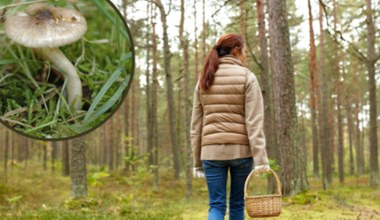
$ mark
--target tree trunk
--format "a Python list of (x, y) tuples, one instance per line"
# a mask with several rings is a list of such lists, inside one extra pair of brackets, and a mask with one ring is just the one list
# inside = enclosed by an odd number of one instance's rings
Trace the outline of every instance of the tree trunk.
[(350, 174), (352, 177), (355, 173), (355, 168), (354, 170), (355, 165), (354, 158), (353, 146), (352, 139), (353, 127), (352, 118), (351, 107), (350, 102), (348, 97), (349, 95), (346, 87), (347, 83), (345, 81), (344, 83), (346, 96), (345, 97), (346, 115), (348, 132), (349, 146), (349, 164)]
[(14, 152), (15, 146), (14, 137), (14, 133), (12, 132), (9, 133), (10, 137), (10, 143), (9, 141), (10, 152), (10, 160), (11, 175), (13, 174), (14, 168)]
[(325, 61), (325, 43), (324, 39), (323, 18), (323, 8), (320, 2), (319, 9), (320, 39), (320, 69), (319, 74), (320, 72), (321, 92), (322, 90), (321, 109), (319, 119), (321, 147), (322, 167), (322, 180), (323, 188), (326, 189), (328, 188), (332, 181), (332, 177), (331, 173), (332, 167), (331, 162), (330, 134), (329, 119), (328, 115), (329, 105), (329, 92), (327, 79), (327, 75)]
[(240, 35), (244, 36), (245, 32), (246, 32), (245, 29), (244, 7), (244, 2), (246, 1), (242, 0), (239, 0), (239, 6), (240, 14), (239, 18), (240, 22), (239, 21), (240, 27)]
[(287, 18), (288, 14), (286, 8), (286, 0), (273, 0), (268, 2), (269, 8), (269, 19), (270, 49), (274, 87), (274, 96), (276, 117), (277, 143), (280, 150), (281, 166), (282, 188), (285, 195), (293, 195), (308, 189), (304, 156), (298, 144), (297, 129), (298, 131), (295, 96), (294, 77), (294, 71), (292, 61), (289, 34), (289, 30)]
[(310, 108), (311, 114), (312, 134), (312, 138), (313, 160), (313, 178), (319, 178), (319, 144), (317, 120), (316, 107), (316, 100), (315, 93), (316, 89), (315, 82), (315, 77), (318, 73), (316, 72), (318, 71), (316, 57), (316, 51), (314, 33), (313, 24), (312, 26), (313, 19), (310, 0), (308, 0), (309, 21), (310, 47), (310, 62), (309, 66), (310, 76)]
[(204, 60), (206, 56), (206, 32), (207, 30), (206, 31), (207, 26), (206, 28), (205, 13), (205, 0), (202, 0), (202, 60)]
[(156, 7), (152, 7), (152, 17), (151, 21), (152, 29), (152, 55), (153, 59), (152, 78), (152, 95), (151, 102), (152, 116), (151, 114), (152, 120), (152, 130), (153, 142), (152, 140), (153, 147), (152, 151), (153, 157), (153, 191), (158, 192), (159, 169), (158, 162), (158, 133), (157, 110), (157, 105), (158, 83), (158, 72), (157, 68), (158, 62), (157, 41), (156, 30), (156, 25), (155, 20), (157, 15), (156, 12)]
[(121, 108), (119, 108), (115, 113), (115, 118), (114, 123), (115, 129), (114, 127), (115, 143), (115, 167), (117, 171), (119, 169), (120, 161), (120, 155), (124, 155), (122, 154), (121, 153), (121, 147), (122, 145), (121, 140), (122, 132), (123, 132), (121, 128)]
[[(124, 157), (128, 157), (129, 153), (130, 143), (131, 142), (130, 140), (129, 117), (129, 98), (127, 97), (124, 102), (124, 124), (124, 144), (125, 148), (124, 150), (125, 154)], [(130, 169), (130, 165), (128, 160), (125, 160), (124, 171), (126, 175), (128, 173)]]
[[(276, 144), (276, 137), (275, 120), (273, 102), (273, 94), (271, 84), (271, 75), (269, 71), (268, 62), (268, 48), (266, 35), (265, 19), (264, 4), (264, 0), (256, 0), (257, 19), (259, 35), (260, 57), (260, 72), (261, 86), (264, 103), (265, 120), (264, 121), (264, 130), (266, 137), (266, 146), (268, 153), (269, 157), (274, 158), (278, 164), (280, 160), (278, 150)], [(276, 184), (273, 178), (270, 178), (268, 186), (270, 191), (274, 191)], [(248, 34), (244, 28), (246, 38)], [(242, 3), (242, 1), (239, 2)]]
[(195, 68), (194, 75), (194, 81), (197, 82), (198, 80), (199, 68), (198, 47), (198, 38), (197, 31), (198, 33), (197, 20), (197, 8), (196, 8), (198, 0), (194, 0), (193, 6), (194, 16), (194, 51)]
[(105, 146), (107, 148), (108, 152), (108, 163), (109, 171), (113, 171), (114, 169), (114, 154), (115, 144), (113, 126), (113, 117), (111, 117), (107, 122), (107, 142)]
[(51, 142), (51, 167), (52, 173), (55, 173), (55, 161), (57, 156), (58, 144), (60, 144), (56, 141), (52, 141), (54, 142)]
[(377, 106), (376, 89), (375, 68), (375, 64), (377, 60), (375, 52), (375, 25), (373, 20), (373, 16), (374, 12), (371, 5), (373, 1), (369, 0), (366, 0), (366, 11), (367, 33), (368, 38), (367, 47), (367, 62), (366, 62), (368, 74), (369, 96), (370, 109), (369, 126), (369, 138), (370, 160), (370, 185), (375, 186), (379, 185), (380, 181), (379, 176), (378, 151), (377, 125)]
[(46, 171), (47, 169), (47, 153), (48, 155), (47, 151), (47, 148), (48, 142), (44, 142), (43, 145), (43, 170)]
[(71, 151), (71, 193), (73, 198), (76, 198), (83, 197), (87, 196), (87, 182), (86, 177), (87, 173), (86, 166), (86, 148), (83, 137), (79, 137), (72, 140)]
[(62, 152), (62, 175), (65, 176), (69, 176), (70, 174), (70, 168), (69, 163), (70, 165), (69, 158), (69, 141), (64, 141), (62, 145), (61, 144)]
[(187, 130), (190, 128), (190, 111), (191, 105), (189, 89), (189, 57), (188, 44), (189, 44), (188, 40), (184, 35), (184, 31), (185, 9), (185, 5), (184, 0), (181, 0), (181, 15), (179, 33), (180, 42), (182, 50), (183, 78), (183, 98), (185, 118), (185, 145), (186, 171), (186, 193), (187, 197), (192, 197), (192, 150), (190, 140), (190, 131)]
[(153, 136), (152, 117), (152, 113), (151, 100), (152, 94), (151, 90), (150, 69), (150, 52), (151, 46), (149, 45), (150, 39), (149, 26), (151, 26), (152, 14), (152, 10), (149, 8), (153, 5), (149, 3), (148, 5), (147, 3), (147, 10), (149, 15), (148, 18), (147, 28), (146, 37), (146, 43), (147, 47), (146, 49), (147, 53), (146, 58), (146, 90), (145, 88), (146, 96), (146, 103), (147, 133), (147, 150), (149, 155), (148, 162), (148, 167), (149, 167), (154, 164), (153, 163)]
[[(338, 147), (337, 151), (338, 157), (338, 167), (339, 179), (340, 183), (344, 183), (344, 149), (343, 128), (342, 118), (341, 105), (342, 107), (341, 98), (340, 72), (339, 63), (340, 62), (339, 55), (338, 47), (337, 43), (334, 43), (334, 69), (336, 84), (336, 89), (337, 101), (336, 105), (337, 111), (337, 119), (338, 125), (337, 123), (338, 131)], [(334, 0), (333, 2), (334, 28), (334, 33), (337, 33), (337, 17), (336, 12), (337, 8), (336, 4), (336, 0)], [(336, 39), (339, 36), (335, 36)]]
[(8, 131), (5, 131), (5, 140), (4, 157), (4, 182), (7, 183), (8, 177), (8, 158), (9, 150), (10, 140), (11, 142), (10, 137), (10, 131), (6, 130)]
[(364, 152), (363, 147), (361, 144), (361, 138), (360, 121), (359, 116), (360, 108), (358, 98), (357, 96), (355, 99), (355, 108), (354, 112), (355, 116), (355, 128), (356, 130), (355, 135), (355, 140), (357, 156), (357, 172), (358, 176), (362, 175), (364, 172)]
[(180, 158), (179, 151), (178, 136), (176, 128), (176, 123), (175, 106), (173, 92), (173, 86), (171, 68), (171, 54), (169, 44), (168, 33), (167, 19), (164, 6), (162, 5), (161, 0), (155, 0), (154, 2), (159, 9), (160, 10), (162, 26), (163, 30), (164, 56), (164, 64), (166, 84), (166, 90), (168, 106), (168, 114), (169, 120), (170, 138), (173, 156), (173, 166), (175, 173), (175, 179), (179, 179), (180, 169)]

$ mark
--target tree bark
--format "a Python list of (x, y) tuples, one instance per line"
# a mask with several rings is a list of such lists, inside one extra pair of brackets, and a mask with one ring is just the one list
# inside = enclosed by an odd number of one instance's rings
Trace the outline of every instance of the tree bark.
[(58, 145), (59, 143), (56, 141), (52, 141), (51, 144), (51, 167), (52, 173), (55, 173), (55, 163), (57, 155)]
[(194, 53), (195, 66), (194, 77), (194, 81), (197, 82), (198, 80), (199, 71), (199, 67), (198, 48), (198, 38), (197, 31), (198, 33), (197, 20), (197, 8), (196, 8), (198, 0), (194, 0), (193, 6), (194, 18)]
[(148, 19), (146, 37), (146, 43), (147, 47), (146, 49), (147, 53), (146, 58), (146, 90), (145, 88), (146, 96), (146, 107), (147, 129), (147, 150), (149, 155), (148, 160), (148, 167), (149, 167), (154, 164), (153, 163), (153, 136), (152, 117), (152, 113), (151, 100), (152, 94), (151, 90), (150, 69), (150, 56), (151, 46), (149, 45), (150, 39), (150, 29), (152, 17), (152, 10), (149, 8), (153, 5), (149, 3), (148, 5), (147, 3)]
[(321, 3), (319, 3), (319, 9), (320, 15), (319, 13), (320, 36), (320, 55), (319, 59), (320, 63), (320, 77), (322, 96), (321, 103), (321, 110), (319, 118), (320, 134), (321, 146), (322, 168), (322, 180), (323, 188), (326, 189), (328, 188), (332, 181), (331, 169), (332, 171), (330, 148), (331, 150), (330, 143), (330, 132), (328, 112), (329, 108), (329, 91), (328, 87), (325, 60), (325, 43), (324, 39), (323, 18), (323, 9)]
[(153, 148), (152, 155), (153, 153), (153, 165), (154, 169), (153, 172), (154, 176), (153, 181), (153, 189), (156, 193), (158, 191), (159, 177), (158, 154), (159, 154), (158, 149), (158, 133), (157, 110), (157, 104), (158, 82), (158, 72), (157, 68), (158, 62), (157, 41), (155, 21), (156, 17), (156, 9), (152, 4), (151, 8), (153, 9), (151, 22), (152, 26), (152, 55), (153, 59), (152, 78), (152, 96), (151, 100), (152, 110), (152, 124)]
[(184, 35), (184, 31), (185, 9), (185, 5), (184, 0), (181, 0), (181, 15), (179, 33), (180, 42), (182, 50), (183, 78), (183, 92), (184, 90), (183, 97), (184, 106), (185, 120), (185, 146), (186, 174), (186, 194), (188, 198), (192, 196), (192, 151), (190, 140), (190, 131), (188, 130), (190, 127), (190, 111), (191, 105), (189, 89), (189, 52), (188, 47), (189, 41)]
[(69, 141), (64, 141), (61, 147), (62, 149), (62, 175), (65, 176), (69, 176), (70, 174), (70, 168), (69, 163), (70, 165), (69, 158)]
[(164, 55), (164, 64), (166, 84), (166, 90), (168, 106), (168, 114), (169, 120), (170, 138), (173, 156), (173, 163), (174, 173), (175, 179), (179, 179), (180, 171), (180, 158), (179, 151), (178, 136), (176, 128), (176, 123), (175, 106), (173, 92), (173, 87), (171, 67), (171, 54), (169, 45), (167, 19), (165, 9), (160, 0), (155, 0), (154, 2), (160, 11), (163, 31)]
[[(336, 88), (337, 100), (336, 104), (337, 112), (337, 119), (338, 125), (337, 123), (338, 131), (338, 147), (337, 151), (338, 157), (338, 167), (339, 179), (340, 183), (344, 183), (344, 148), (343, 127), (342, 118), (341, 105), (342, 107), (341, 98), (341, 91), (340, 74), (339, 61), (340, 63), (338, 47), (337, 43), (334, 43), (334, 69), (336, 84)], [(337, 16), (336, 12), (337, 8), (336, 4), (336, 0), (334, 0), (333, 3), (334, 26), (334, 31), (335, 35), (336, 35), (337, 31)], [(334, 37), (336, 38), (339, 36)]]
[(73, 198), (78, 198), (87, 196), (87, 182), (86, 177), (87, 173), (86, 164), (86, 148), (83, 137), (79, 137), (72, 140), (71, 151), (71, 193)]
[[(261, 85), (262, 93), (264, 101), (264, 119), (264, 130), (266, 137), (266, 146), (269, 157), (274, 158), (278, 164), (280, 160), (279, 153), (276, 144), (276, 138), (275, 119), (273, 101), (273, 94), (271, 84), (271, 76), (268, 65), (268, 49), (267, 39), (265, 35), (266, 33), (265, 19), (264, 4), (264, 0), (256, 0), (256, 4), (257, 18), (259, 37), (260, 55), (260, 73)], [(273, 178), (270, 178), (268, 186), (270, 191), (274, 191), (276, 184)], [(248, 34), (244, 28), (246, 39)], [(239, 2), (242, 4), (242, 1)]]
[(355, 137), (355, 141), (357, 156), (357, 172), (358, 176), (362, 175), (364, 172), (364, 152), (363, 147), (361, 144), (361, 138), (360, 121), (359, 116), (360, 108), (359, 104), (358, 97), (355, 97), (355, 108), (354, 112), (355, 116), (355, 130), (356, 128)]
[(270, 49), (274, 87), (274, 99), (275, 103), (277, 144), (280, 150), (281, 166), (282, 188), (285, 195), (293, 195), (308, 189), (304, 156), (298, 144), (297, 129), (297, 120), (295, 96), (294, 77), (294, 72), (291, 53), (289, 34), (289, 30), (287, 18), (288, 14), (286, 8), (286, 0), (272, 0), (268, 1), (269, 9), (269, 19)]
[(366, 0), (366, 11), (367, 33), (368, 40), (367, 45), (367, 62), (366, 62), (368, 74), (369, 100), (370, 106), (369, 129), (369, 138), (370, 160), (370, 185), (375, 186), (379, 185), (380, 181), (379, 176), (378, 151), (377, 123), (377, 106), (376, 89), (375, 68), (375, 64), (377, 60), (375, 52), (375, 25), (373, 20), (373, 16), (374, 12), (371, 5), (373, 1), (369, 0)]
[(353, 127), (352, 116), (351, 107), (351, 103), (349, 100), (349, 95), (347, 89), (347, 82), (344, 82), (345, 94), (345, 100), (346, 114), (348, 133), (349, 152), (349, 168), (350, 174), (352, 177), (355, 173), (355, 167), (354, 156), (352, 139)]
[(313, 24), (312, 26), (313, 19), (311, 5), (310, 0), (308, 0), (309, 21), (310, 47), (310, 62), (309, 66), (310, 78), (310, 108), (311, 114), (312, 134), (312, 138), (313, 160), (313, 178), (319, 178), (319, 143), (317, 119), (316, 108), (316, 99), (315, 95), (316, 87), (315, 77), (318, 73), (316, 72), (318, 71), (316, 57), (316, 51), (314, 33)]

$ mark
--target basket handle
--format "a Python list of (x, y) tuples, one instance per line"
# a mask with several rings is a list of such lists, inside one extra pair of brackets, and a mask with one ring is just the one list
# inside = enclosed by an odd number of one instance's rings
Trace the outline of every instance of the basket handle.
[[(277, 185), (277, 194), (281, 196), (282, 195), (281, 190), (281, 183), (277, 174), (271, 169), (267, 172), (271, 172), (275, 178)], [(245, 197), (248, 197), (247, 189), (248, 187), (248, 183), (253, 176), (254, 172), (255, 173), (257, 172), (254, 170), (253, 169), (247, 178), (245, 182), (244, 191)]]

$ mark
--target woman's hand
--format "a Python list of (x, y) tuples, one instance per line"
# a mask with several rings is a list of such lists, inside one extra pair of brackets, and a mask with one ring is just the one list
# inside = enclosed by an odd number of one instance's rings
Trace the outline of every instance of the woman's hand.
[(203, 167), (196, 167), (194, 168), (193, 169), (193, 174), (194, 178), (205, 178), (204, 170)]
[(270, 170), (270, 166), (268, 165), (257, 165), (259, 166), (255, 166), (254, 169), (256, 171), (260, 173), (265, 172), (271, 171)]

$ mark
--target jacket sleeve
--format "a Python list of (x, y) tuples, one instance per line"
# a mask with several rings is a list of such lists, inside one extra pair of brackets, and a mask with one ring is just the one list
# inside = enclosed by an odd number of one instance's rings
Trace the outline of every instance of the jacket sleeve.
[(193, 155), (194, 167), (202, 167), (201, 158), (201, 136), (202, 132), (203, 116), (203, 108), (200, 101), (199, 85), (197, 83), (194, 93), (193, 109), (192, 113), (191, 126), (190, 130), (191, 140)]
[(266, 149), (266, 144), (264, 132), (264, 107), (263, 100), (260, 87), (256, 78), (252, 73), (249, 73), (247, 82), (246, 86), (245, 97), (245, 118), (247, 130), (248, 137), (252, 154), (254, 161), (255, 166), (262, 165), (268, 165), (269, 163), (267, 154)]

